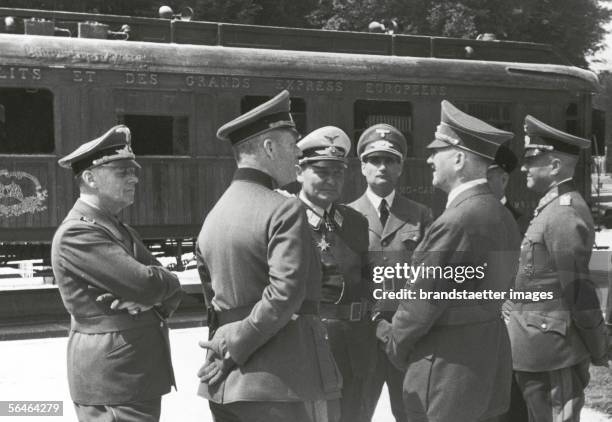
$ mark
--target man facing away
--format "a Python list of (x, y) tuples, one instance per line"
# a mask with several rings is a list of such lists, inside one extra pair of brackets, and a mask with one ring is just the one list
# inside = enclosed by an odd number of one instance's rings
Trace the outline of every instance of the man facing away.
[(337, 203), (341, 195), (347, 163), (346, 157), (351, 147), (351, 141), (341, 129), (329, 125), (313, 131), (297, 143), (302, 153), (297, 170), (297, 178), (301, 185), (299, 199), (305, 204), (308, 221), (321, 263), (323, 275), (320, 314), (328, 332), (331, 349), (343, 379), (342, 396), (340, 404), (342, 422), (369, 421), (364, 410), (365, 398), (363, 394), (370, 373), (373, 369), (377, 341), (369, 316), (370, 302), (367, 265), (368, 237), (367, 220), (355, 210)]
[[(407, 142), (403, 134), (396, 128), (387, 124), (376, 124), (366, 129), (360, 137), (357, 147), (357, 153), (361, 161), (361, 170), (367, 182), (367, 188), (363, 195), (349, 205), (367, 218), (369, 231), (369, 245), (368, 264), (370, 271), (369, 277), (371, 282), (371, 271), (374, 267), (410, 263), (412, 253), (423, 237), (425, 230), (433, 220), (430, 209), (399, 194), (395, 188), (402, 173), (407, 147)], [(404, 378), (404, 371), (395, 367), (389, 360), (384, 350), (384, 345), (379, 342), (375, 367), (366, 383), (363, 397), (368, 421), (372, 418), (384, 384), (387, 382), (392, 412), (397, 422), (408, 421), (402, 398), (402, 386)], [(398, 306), (398, 302), (394, 300), (379, 300), (374, 307), (373, 313), (378, 314), (390, 322)], [(396, 291), (402, 289), (405, 283), (399, 280), (389, 279), (382, 284), (383, 291)]]
[[(509, 288), (515, 273), (519, 239), (518, 230), (510, 212), (492, 195), (486, 182), (486, 170), (493, 160), (500, 145), (512, 137), (512, 133), (499, 130), (459, 110), (446, 100), (441, 103), (441, 121), (435, 133), (435, 140), (428, 145), (432, 155), (427, 160), (433, 171), (433, 185), (449, 194), (446, 210), (431, 224), (413, 255), (413, 268), (421, 268), (420, 274), (409, 280), (410, 289), (417, 295), (415, 299), (401, 300), (391, 324), (384, 320), (379, 321), (378, 336), (384, 342), (390, 358), (399, 367), (407, 367), (403, 388), (404, 402), (409, 421), (462, 422), (485, 421), (507, 410), (510, 389), (511, 361), (508, 334), (499, 313), (503, 295)], [(461, 294), (463, 298), (443, 299), (452, 294)]]
[(321, 268), (311, 237), (303, 205), (297, 198), (285, 196), (273, 190), (274, 186), (281, 186), (295, 180), (295, 167), (300, 152), (296, 145), (298, 134), (290, 114), (289, 92), (284, 91), (267, 102), (222, 126), (216, 135), (222, 140), (231, 142), (238, 165), (233, 181), (206, 217), (198, 239), (200, 273), (212, 310), (209, 314), (209, 328), (212, 338), (200, 345), (208, 349), (206, 361), (199, 374), (201, 380), (199, 395), (207, 398), (215, 421), (279, 422), (328, 421), (338, 417), (327, 403), (340, 397), (341, 379), (330, 351), (326, 332), (317, 312), (321, 294)]
[[(117, 218), (119, 212), (133, 203), (139, 166), (131, 149), (129, 128), (120, 125), (114, 127), (100, 137), (83, 145), (59, 161), (62, 167), (71, 168), (79, 184), (80, 196), (54, 236), (51, 255), (53, 271), (65, 306), (71, 316), (71, 328), (68, 345), (68, 382), (79, 421), (159, 421), (161, 398), (175, 384), (171, 361), (166, 319), (178, 306), (182, 293), (177, 277), (163, 267), (147, 249), (136, 232)], [(104, 298), (111, 298), (110, 307)]]
[(529, 297), (514, 300), (510, 305), (511, 312), (506, 312), (512, 348), (513, 363), (516, 380), (526, 402), (530, 421), (548, 421), (569, 422), (579, 421), (581, 409), (584, 403), (584, 391), (589, 379), (589, 364), (606, 365), (607, 348), (604, 323), (595, 289), (590, 280), (588, 267), (594, 239), (594, 226), (589, 208), (574, 186), (573, 180), (574, 170), (581, 150), (590, 147), (590, 141), (562, 132), (528, 115), (525, 119), (525, 153), (522, 171), (526, 173), (527, 187), (542, 195), (522, 243), (519, 267), (514, 289), (520, 292), (549, 296), (536, 301)]

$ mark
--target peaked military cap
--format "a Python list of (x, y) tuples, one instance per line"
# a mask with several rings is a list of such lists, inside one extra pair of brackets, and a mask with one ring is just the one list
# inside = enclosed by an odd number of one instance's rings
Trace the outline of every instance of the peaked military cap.
[(245, 113), (225, 124), (217, 131), (217, 136), (220, 140), (229, 141), (233, 144), (237, 144), (250, 138), (273, 129), (282, 128), (295, 128), (295, 124), (290, 113), (290, 100), (288, 91), (284, 90), (268, 101)]
[(451, 146), (463, 149), (474, 153), (491, 160), (494, 160), (499, 147), (505, 142), (514, 137), (513, 133), (501, 130), (494, 127), (475, 117), (463, 112), (444, 99), (441, 104), (441, 121), (436, 130), (435, 135), (435, 140), (426, 147), (430, 149), (442, 148)]
[(401, 131), (390, 125), (381, 123), (369, 127), (363, 132), (359, 139), (357, 147), (357, 154), (363, 162), (365, 157), (375, 154), (390, 154), (397, 157), (401, 160), (405, 158), (407, 150), (407, 141)]
[(525, 130), (525, 157), (536, 156), (551, 151), (556, 151), (579, 156), (580, 150), (589, 148), (591, 144), (589, 140), (572, 135), (552, 127), (540, 121), (531, 115), (527, 115), (524, 120)]
[(62, 167), (67, 168), (71, 168), (76, 175), (83, 171), (83, 170), (118, 160), (129, 160), (131, 165), (140, 169), (140, 165), (135, 160), (135, 155), (131, 148), (131, 133), (128, 127), (123, 125), (119, 125), (112, 128), (101, 136), (78, 147), (75, 151), (60, 159), (57, 163)]
[(510, 149), (509, 142), (507, 142), (499, 147), (497, 152), (493, 163), (489, 166), (490, 170), (492, 168), (498, 167), (507, 173), (511, 173), (518, 165), (518, 159), (515, 153)]
[(346, 158), (351, 148), (351, 142), (347, 134), (342, 130), (333, 126), (325, 126), (310, 133), (300, 140), (297, 144), (298, 148), (302, 151), (302, 156), (298, 162), (301, 164), (318, 161), (338, 161), (345, 164), (347, 162)]

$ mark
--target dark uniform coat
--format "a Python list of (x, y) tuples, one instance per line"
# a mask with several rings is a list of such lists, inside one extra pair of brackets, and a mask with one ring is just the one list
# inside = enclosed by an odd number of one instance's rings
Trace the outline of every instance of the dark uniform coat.
[[(389, 214), (384, 231), (377, 211), (366, 193), (349, 205), (367, 218), (369, 231), (369, 252), (368, 256), (369, 280), (371, 281), (373, 268), (379, 266), (392, 266), (406, 263), (410, 264), (413, 251), (422, 239), (426, 229), (432, 222), (431, 210), (420, 203), (411, 200), (396, 192), (389, 210)], [(396, 421), (405, 421), (406, 417), (402, 395), (402, 386), (404, 379), (404, 371), (395, 367), (389, 360), (383, 347), (377, 347), (377, 353), (375, 369), (368, 382), (368, 391), (364, 396), (364, 400), (367, 414), (370, 419), (375, 411), (383, 386), (386, 382), (390, 398), (391, 408)], [(374, 312), (379, 312), (390, 322), (399, 304), (397, 300), (382, 299), (377, 301), (374, 307)], [(382, 285), (370, 283), (370, 295), (373, 295), (373, 289), (381, 288), (385, 291), (398, 291), (404, 287), (405, 280), (385, 279)]]
[[(365, 193), (348, 206), (358, 211), (368, 219), (369, 245), (368, 265), (370, 269), (379, 266), (392, 266), (398, 263), (410, 263), (413, 251), (422, 239), (426, 229), (432, 222), (431, 210), (425, 206), (409, 199), (396, 192), (393, 202), (390, 207), (388, 220), (383, 231), (378, 213)], [(385, 313), (390, 319), (397, 308), (398, 302), (394, 300), (379, 300), (375, 307), (375, 311)], [(405, 281), (399, 280), (389, 280), (384, 282), (382, 286), (383, 290), (396, 291), (404, 287)]]
[(606, 352), (605, 335), (599, 302), (589, 278), (588, 266), (594, 240), (594, 225), (588, 206), (570, 181), (561, 184), (551, 190), (541, 199), (522, 243), (519, 267), (514, 290), (530, 292), (552, 292), (555, 299), (535, 301), (515, 301), (508, 326), (512, 344), (514, 370), (518, 371), (535, 372), (551, 371), (572, 366), (586, 360), (601, 360)]
[[(511, 359), (508, 335), (500, 314), (501, 301), (483, 300), (402, 300), (393, 320), (392, 327), (381, 321), (379, 328), (379, 338), (387, 342), (387, 352), (397, 366), (407, 366), (404, 388), (404, 401), (409, 420), (432, 421), (474, 422), (502, 413), (508, 406), (511, 369)], [(491, 193), (487, 185), (483, 184), (468, 189), (457, 196), (441, 216), (432, 223), (413, 255), (413, 265), (440, 267), (486, 266), (483, 279), (466, 280), (462, 283), (436, 278), (418, 278), (412, 287), (416, 291), (482, 291), (486, 290), (503, 291), (509, 289), (515, 273), (519, 243), (518, 230), (511, 214)]]
[[(169, 391), (174, 382), (168, 339), (168, 330), (164, 318), (177, 308), (182, 295), (178, 279), (173, 273), (163, 268), (142, 243), (136, 232), (105, 212), (78, 200), (54, 236), (51, 255), (53, 270), (64, 304), (72, 318), (71, 330), (68, 345), (68, 378), (71, 395), (75, 403), (86, 405), (106, 405), (121, 404), (158, 398)], [(103, 293), (112, 293), (115, 297), (149, 306), (160, 305), (136, 316), (129, 315), (125, 310), (111, 311), (108, 303), (97, 303), (96, 298)]]
[(313, 241), (316, 246), (321, 260), (323, 276), (322, 283), (321, 317), (327, 329), (332, 352), (343, 379), (343, 386), (341, 404), (341, 421), (355, 422), (363, 418), (363, 392), (364, 384), (375, 362), (377, 338), (367, 310), (369, 306), (367, 259), (368, 246), (367, 221), (361, 214), (344, 205), (335, 204), (331, 207), (327, 221), (311, 209), (307, 208), (308, 221), (312, 231)]
[(205, 383), (200, 384), (199, 395), (219, 404), (240, 401), (306, 401), (339, 398), (341, 380), (326, 339), (327, 334), (318, 315), (308, 314), (296, 315), (305, 300), (319, 302), (321, 295), (321, 267), (313, 243), (308, 241), (311, 236), (302, 203), (296, 197), (287, 197), (272, 190), (272, 179), (267, 175), (254, 169), (242, 168), (237, 170), (233, 181), (206, 218), (198, 242), (203, 268), (208, 272), (214, 294), (212, 301), (215, 311), (220, 312), (245, 307), (249, 310), (242, 319), (221, 326), (214, 336), (223, 336), (231, 357), (237, 364), (224, 381), (212, 387)]

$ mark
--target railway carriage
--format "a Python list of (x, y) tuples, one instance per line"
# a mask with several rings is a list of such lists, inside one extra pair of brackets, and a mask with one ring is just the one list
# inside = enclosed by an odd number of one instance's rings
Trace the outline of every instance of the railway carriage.
[[(516, 135), (512, 147), (520, 155), (523, 141), (522, 124), (525, 114), (531, 114), (562, 129), (589, 139), (592, 128), (592, 95), (599, 88), (595, 74), (569, 65), (549, 46), (539, 44), (263, 27), (216, 23), (0, 8), (4, 26), (0, 42), (0, 261), (46, 254), (52, 235), (72, 205), (79, 191), (72, 175), (57, 166), (57, 159), (116, 124), (123, 123), (132, 128), (133, 148), (142, 167), (135, 203), (121, 216), (162, 252), (180, 256), (183, 240), (195, 237), (206, 214), (229, 183), (235, 166), (230, 147), (214, 137), (218, 126), (285, 89), (291, 92), (293, 115), (302, 134), (330, 123), (344, 129), (355, 142), (367, 126), (384, 121), (404, 131), (410, 143), (400, 190), (408, 196), (440, 210), (444, 197), (432, 188), (425, 147), (430, 142), (439, 119), (441, 99), (448, 99), (466, 111)], [(524, 188), (524, 178), (517, 170), (512, 176), (508, 196), (517, 208), (529, 213), (537, 199)], [(353, 150), (344, 200), (353, 200), (365, 187)], [(578, 178), (582, 193), (590, 195), (589, 156), (581, 159)]]

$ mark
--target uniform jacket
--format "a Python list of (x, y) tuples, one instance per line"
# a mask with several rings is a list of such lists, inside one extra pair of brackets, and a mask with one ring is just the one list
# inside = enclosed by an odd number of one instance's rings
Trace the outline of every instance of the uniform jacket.
[(206, 217), (198, 239), (202, 267), (208, 274), (214, 296), (211, 303), (217, 312), (252, 305), (250, 313), (243, 319), (220, 326), (215, 335), (222, 337), (232, 358), (238, 364), (218, 386), (210, 387), (205, 382), (200, 385), (199, 394), (215, 402), (224, 403), (239, 401), (293, 401), (314, 400), (339, 397), (341, 380), (326, 339), (325, 329), (317, 315), (296, 315), (304, 300), (319, 302), (321, 294), (321, 267), (314, 247), (302, 203), (297, 198), (284, 196), (272, 190), (272, 179), (260, 171), (248, 168), (237, 169), (233, 182)]
[(598, 299), (589, 277), (588, 265), (594, 240), (594, 227), (589, 208), (571, 182), (565, 182), (550, 190), (540, 201), (522, 243), (519, 267), (515, 285), (515, 291), (550, 292), (555, 296), (552, 300), (542, 300), (535, 302), (531, 300), (515, 301), (508, 327), (512, 344), (514, 370), (535, 372), (550, 371), (572, 366), (586, 359), (601, 360), (606, 352), (604, 325)]
[[(328, 331), (331, 348), (336, 362), (345, 381), (350, 377), (363, 378), (374, 363), (377, 341), (374, 330), (365, 306), (369, 298), (367, 261), (368, 245), (367, 220), (359, 213), (344, 205), (334, 204), (330, 211), (330, 218), (327, 224), (311, 209), (307, 208), (308, 221), (311, 228), (314, 243), (322, 264), (322, 304), (332, 305), (337, 304), (346, 309), (352, 304), (359, 303), (363, 307), (361, 321), (349, 321), (345, 319), (326, 318), (326, 314), (322, 310), (322, 317)], [(328, 230), (327, 225), (334, 225), (333, 231)]]
[[(390, 207), (388, 220), (383, 231), (378, 213), (365, 193), (348, 206), (358, 211), (367, 218), (369, 233), (369, 247), (368, 264), (370, 271), (369, 279), (372, 279), (372, 268), (379, 266), (393, 266), (397, 263), (410, 263), (412, 254), (417, 245), (423, 238), (426, 228), (432, 223), (432, 214), (430, 209), (423, 205), (407, 198), (396, 192), (393, 202)], [(375, 307), (375, 311), (382, 312), (390, 319), (398, 304), (396, 300), (379, 300)], [(406, 281), (400, 280), (388, 280), (379, 285), (371, 284), (370, 289), (380, 288), (387, 290), (396, 291), (404, 287)]]
[[(398, 366), (407, 366), (404, 387), (404, 401), (409, 417), (425, 421), (474, 422), (502, 413), (508, 405), (511, 370), (511, 359), (508, 335), (500, 315), (501, 300), (417, 300), (402, 300), (391, 325), (382, 320), (379, 324), (379, 338), (385, 341), (389, 358)], [(484, 276), (479, 279), (473, 274), (472, 278), (461, 283), (435, 275), (417, 278), (411, 288), (415, 291), (480, 291), (491, 290), (501, 292), (509, 289), (516, 270), (519, 241), (518, 229), (512, 216), (491, 193), (487, 185), (483, 184), (468, 189), (457, 196), (440, 217), (432, 223), (413, 255), (413, 264), (434, 267), (484, 267)]]
[[(164, 318), (173, 312), (179, 304), (182, 293), (178, 278), (159, 264), (143, 244), (135, 231), (104, 212), (78, 200), (54, 236), (51, 255), (53, 271), (65, 306), (72, 318), (71, 331), (68, 346), (68, 378), (71, 395), (74, 402), (87, 405), (125, 403), (156, 398), (168, 392), (174, 383), (167, 328)], [(111, 311), (108, 303), (97, 303), (96, 298), (103, 293), (111, 293), (116, 297), (150, 306), (160, 304), (153, 309), (132, 317), (125, 311)]]

